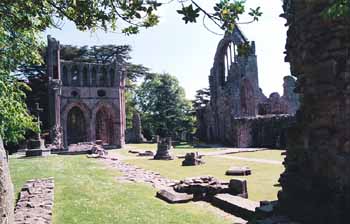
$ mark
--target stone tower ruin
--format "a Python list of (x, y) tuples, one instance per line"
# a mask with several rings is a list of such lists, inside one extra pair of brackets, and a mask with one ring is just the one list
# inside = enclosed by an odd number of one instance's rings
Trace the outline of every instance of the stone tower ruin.
[(281, 147), (285, 145), (285, 129), (294, 119), (293, 115), (296, 111), (298, 107), (298, 97), (293, 91), (295, 87), (295, 79), (290, 76), (284, 77), (284, 94), (282, 97), (277, 93), (272, 93), (269, 98), (265, 96), (259, 86), (257, 59), (255, 52), (255, 42), (249, 42), (237, 26), (231, 34), (226, 34), (223, 39), (219, 42), (214, 59), (214, 63), (209, 75), (210, 102), (204, 107), (198, 109), (197, 114), (199, 137), (202, 141), (213, 143), (220, 143), (236, 147)]

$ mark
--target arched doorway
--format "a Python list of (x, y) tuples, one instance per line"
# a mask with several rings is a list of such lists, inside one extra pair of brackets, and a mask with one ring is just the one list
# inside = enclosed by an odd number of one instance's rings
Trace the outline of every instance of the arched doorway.
[(103, 144), (111, 145), (115, 144), (115, 134), (114, 123), (115, 123), (111, 112), (106, 107), (102, 107), (97, 111), (96, 116), (96, 126), (95, 124), (96, 130), (96, 140), (102, 140)]
[(87, 129), (84, 114), (80, 108), (75, 106), (69, 111), (67, 121), (67, 139), (68, 145), (77, 143), (82, 142), (86, 142), (87, 140)]

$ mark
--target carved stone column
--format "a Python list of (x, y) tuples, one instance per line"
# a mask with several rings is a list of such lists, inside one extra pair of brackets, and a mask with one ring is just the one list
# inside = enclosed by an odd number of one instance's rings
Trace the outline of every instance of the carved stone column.
[(348, 223), (350, 219), (350, 75), (350, 25), (349, 18), (328, 19), (323, 16), (325, 11), (336, 0), (284, 0), (285, 15), (289, 26), (286, 48), (287, 52), (286, 61), (290, 62), (292, 74), (298, 78), (296, 91), (300, 94), (301, 106), (296, 115), (297, 119), (297, 125), (289, 131), (287, 151), (285, 162), (286, 169), (280, 179), (282, 190), (279, 194), (279, 203), (281, 211), (289, 215), (292, 219), (306, 223), (315, 223), (319, 224), (328, 223)]

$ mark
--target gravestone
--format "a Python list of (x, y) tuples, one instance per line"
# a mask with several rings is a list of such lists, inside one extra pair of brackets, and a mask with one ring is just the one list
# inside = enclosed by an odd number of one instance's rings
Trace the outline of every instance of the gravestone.
[(159, 137), (156, 138), (158, 139), (157, 150), (156, 154), (154, 157), (155, 160), (172, 160), (174, 159), (173, 156), (171, 156), (169, 152), (172, 147), (172, 142), (170, 137), (164, 138), (163, 138), (159, 140)]
[(185, 158), (186, 159), (182, 162), (182, 166), (194, 166), (203, 164), (205, 163), (201, 160), (201, 156), (197, 153), (199, 152), (193, 152), (191, 153), (186, 153)]
[(5, 149), (4, 149), (1, 137), (0, 138), (0, 223), (7, 224), (12, 224), (14, 220), (14, 197), (13, 186), (11, 180), (7, 156)]
[[(45, 140), (41, 138), (40, 132), (38, 132), (38, 134), (33, 138), (29, 140), (27, 146), (26, 155), (27, 157), (34, 156), (45, 156), (50, 155), (51, 151), (45, 147), (44, 141)], [(39, 107), (39, 103), (36, 103), (36, 108), (34, 108), (34, 113), (36, 114), (38, 123), (38, 128), (40, 131), (40, 125), (41, 121), (40, 120), (39, 113), (43, 111), (43, 109)]]

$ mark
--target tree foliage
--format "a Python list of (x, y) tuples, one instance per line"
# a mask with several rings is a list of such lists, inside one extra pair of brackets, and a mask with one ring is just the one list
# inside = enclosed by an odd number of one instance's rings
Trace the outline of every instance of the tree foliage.
[(202, 108), (206, 106), (210, 101), (210, 90), (207, 88), (202, 88), (204, 89), (197, 90), (196, 93), (195, 98), (192, 102), (193, 108), (197, 110)]
[(180, 133), (183, 131), (192, 132), (194, 119), (192, 114), (190, 101), (186, 100), (184, 89), (179, 86), (179, 82), (175, 77), (168, 74), (150, 74), (145, 77), (143, 82), (136, 91), (135, 101), (136, 103), (136, 107), (141, 113), (143, 124), (144, 133), (148, 138), (154, 135), (159, 135), (163, 137), (168, 136), (176, 137)]

